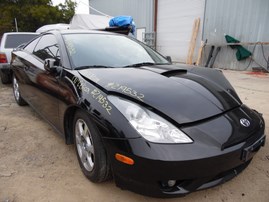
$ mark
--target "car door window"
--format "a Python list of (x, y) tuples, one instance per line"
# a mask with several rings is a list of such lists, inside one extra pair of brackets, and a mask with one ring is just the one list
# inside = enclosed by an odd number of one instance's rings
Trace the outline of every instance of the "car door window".
[(59, 65), (60, 60), (59, 45), (58, 46), (57, 41), (54, 35), (49, 34), (42, 36), (42, 37), (36, 46), (33, 52), (34, 55), (40, 59), (44, 61), (44, 60), (48, 58), (54, 58)]
[(37, 42), (41, 39), (39, 38), (38, 38), (34, 40), (25, 47), (24, 50), (25, 50), (30, 53), (32, 53), (33, 52), (35, 47), (36, 47)]

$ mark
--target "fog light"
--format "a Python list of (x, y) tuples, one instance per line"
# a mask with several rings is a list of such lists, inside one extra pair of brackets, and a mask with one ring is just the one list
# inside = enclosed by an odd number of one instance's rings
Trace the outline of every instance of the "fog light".
[(168, 184), (169, 187), (173, 187), (176, 183), (176, 180), (168, 180), (167, 184)]

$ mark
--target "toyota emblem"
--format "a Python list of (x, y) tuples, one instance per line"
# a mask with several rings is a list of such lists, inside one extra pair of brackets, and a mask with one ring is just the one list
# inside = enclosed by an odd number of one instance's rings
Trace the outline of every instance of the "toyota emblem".
[(244, 118), (241, 118), (240, 120), (240, 124), (245, 127), (249, 127), (250, 125), (250, 121)]

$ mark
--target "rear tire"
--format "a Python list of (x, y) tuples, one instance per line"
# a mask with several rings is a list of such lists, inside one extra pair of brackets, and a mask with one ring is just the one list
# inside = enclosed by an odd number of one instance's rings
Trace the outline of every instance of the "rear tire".
[(5, 73), (0, 70), (1, 83), (2, 82), (4, 84), (10, 84), (11, 82), (11, 80), (10, 75)]
[(21, 96), (20, 91), (20, 87), (18, 82), (14, 74), (13, 76), (13, 80), (12, 78), (13, 82), (13, 91), (14, 97), (18, 105), (23, 106), (27, 105), (27, 104), (23, 98)]
[(108, 180), (110, 177), (110, 167), (106, 151), (100, 133), (95, 125), (87, 114), (81, 110), (76, 112), (75, 117), (73, 123), (73, 134), (77, 157), (82, 171), (89, 180), (93, 182), (102, 182)]

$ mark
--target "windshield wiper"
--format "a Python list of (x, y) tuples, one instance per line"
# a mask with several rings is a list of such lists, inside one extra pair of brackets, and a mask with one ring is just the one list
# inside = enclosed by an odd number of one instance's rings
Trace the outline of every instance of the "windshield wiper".
[(157, 63), (148, 62), (144, 62), (142, 63), (138, 63), (125, 66), (123, 67), (137, 67), (146, 66), (150, 66), (157, 65)]
[(91, 68), (114, 68), (116, 67), (101, 65), (91, 65), (89, 66), (82, 66), (74, 68), (74, 70), (81, 70)]

